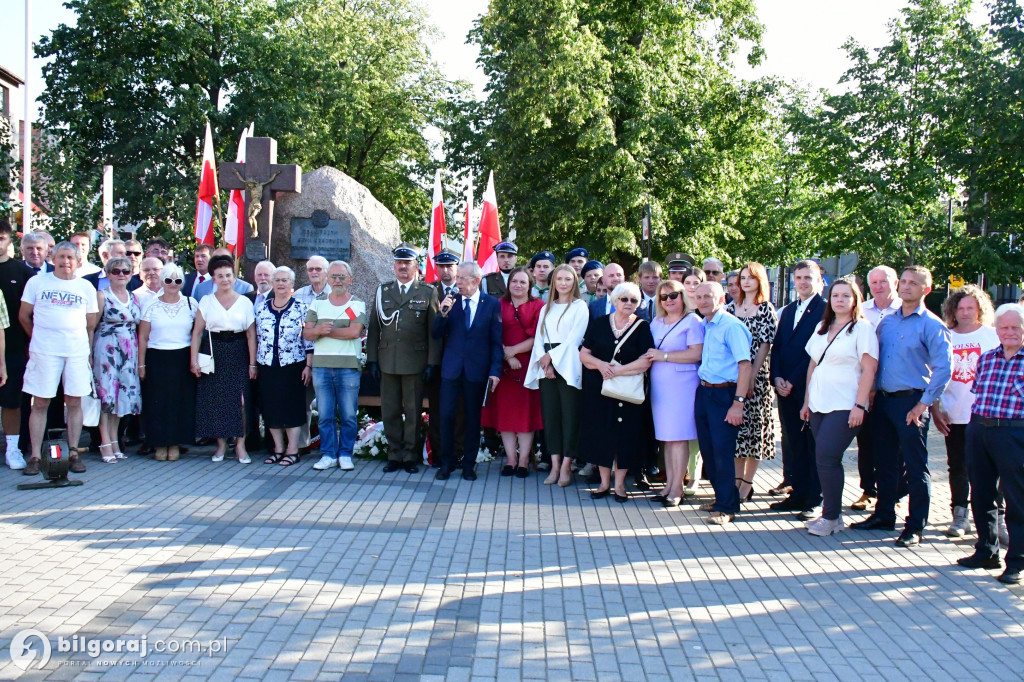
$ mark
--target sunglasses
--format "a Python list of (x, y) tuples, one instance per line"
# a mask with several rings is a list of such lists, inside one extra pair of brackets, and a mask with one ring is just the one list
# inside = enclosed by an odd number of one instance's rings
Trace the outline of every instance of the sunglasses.
[(619, 297), (618, 301), (623, 303), (638, 304), (639, 300), (635, 298), (629, 297)]
[(143, 255), (143, 251), (126, 251), (127, 255), (132, 256), (139, 256)]
[(713, 275), (715, 276), (723, 274), (723, 271), (721, 271), (708, 269), (704, 271), (706, 275)]
[(659, 297), (661, 302), (664, 302), (668, 300), (676, 300), (680, 296), (680, 292), (674, 291), (666, 294), (661, 294)]
[(116, 268), (111, 269), (109, 274), (115, 276), (129, 276), (132, 274), (131, 270)]
[(183, 279), (177, 278), (171, 279), (173, 278), (164, 278), (163, 282), (168, 285), (172, 284), (179, 285), (183, 284)]

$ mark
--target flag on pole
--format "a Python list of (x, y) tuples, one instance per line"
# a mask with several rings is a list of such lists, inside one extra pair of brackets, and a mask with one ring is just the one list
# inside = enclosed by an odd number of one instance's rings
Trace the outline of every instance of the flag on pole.
[(443, 250), (442, 238), (446, 231), (446, 223), (442, 197), (441, 170), (437, 168), (435, 176), (434, 190), (430, 223), (426, 265), (426, 282), (433, 282), (439, 279), (433, 259)]
[(487, 186), (483, 198), (483, 205), (478, 232), (478, 244), (477, 261), (483, 270), (484, 275), (498, 271), (494, 248), (501, 240), (493, 178), (493, 170), (489, 174)]
[(205, 136), (201, 177), (198, 194), (195, 222), (195, 236), (197, 241), (205, 244), (214, 245), (213, 212), (213, 203), (218, 191), (212, 134), (209, 122), (207, 122)]
[(464, 244), (462, 260), (466, 262), (473, 260), (473, 232), (471, 226), (471, 216), (473, 201), (473, 178), (472, 171), (468, 172), (466, 195), (466, 213), (464, 233)]
[[(232, 254), (236, 256), (244, 252), (244, 242), (245, 228), (247, 224), (244, 195), (241, 190), (232, 190), (229, 198), (227, 216), (224, 229), (224, 237), (227, 247)], [(254, 122), (243, 132), (239, 141), (236, 161), (244, 164), (246, 153), (246, 138), (254, 136)]]

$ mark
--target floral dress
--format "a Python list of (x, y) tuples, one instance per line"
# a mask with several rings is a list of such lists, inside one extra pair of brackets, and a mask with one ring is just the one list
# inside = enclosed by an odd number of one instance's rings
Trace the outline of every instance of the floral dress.
[(141, 413), (141, 392), (138, 371), (138, 348), (137, 327), (142, 315), (140, 306), (134, 295), (130, 293), (127, 303), (122, 302), (108, 289), (104, 294), (104, 305), (100, 312), (100, 319), (94, 335), (93, 366), (97, 395), (101, 403), (101, 412), (121, 416)]
[[(745, 402), (743, 422), (738, 435), (735, 458), (754, 458), (760, 460), (769, 460), (775, 457), (775, 443), (772, 407), (773, 398), (769, 380), (770, 354), (765, 359), (754, 381), (754, 390), (753, 397)], [(725, 309), (747, 327), (752, 337), (750, 350), (751, 360), (755, 357), (761, 344), (772, 342), (776, 333), (777, 315), (774, 306), (766, 300), (760, 304), (754, 317), (746, 318), (736, 315), (736, 302), (729, 303)]]

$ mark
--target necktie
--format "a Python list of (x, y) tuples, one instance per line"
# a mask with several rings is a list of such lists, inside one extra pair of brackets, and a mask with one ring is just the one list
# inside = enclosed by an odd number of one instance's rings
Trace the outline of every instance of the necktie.
[(400, 287), (401, 294), (403, 298), (406, 296), (406, 284), (401, 284)]
[(464, 299), (464, 313), (466, 324), (468, 330), (471, 326), (471, 318), (470, 299)]
[(198, 283), (200, 284), (204, 282), (205, 280), (205, 275), (200, 274), (198, 277)]

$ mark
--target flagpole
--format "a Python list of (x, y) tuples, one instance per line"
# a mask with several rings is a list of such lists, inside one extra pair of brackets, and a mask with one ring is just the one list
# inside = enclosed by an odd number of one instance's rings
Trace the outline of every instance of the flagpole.
[(25, 78), (23, 131), (24, 135), (23, 146), (24, 157), (23, 164), (23, 235), (31, 232), (31, 225), (32, 189), (31, 185), (32, 171), (32, 159), (31, 122), (30, 118), (31, 106), (31, 93), (30, 89), (31, 77), (30, 73), (31, 63), (31, 37), (30, 33), (31, 19), (31, 0), (25, 0)]

